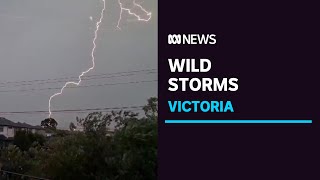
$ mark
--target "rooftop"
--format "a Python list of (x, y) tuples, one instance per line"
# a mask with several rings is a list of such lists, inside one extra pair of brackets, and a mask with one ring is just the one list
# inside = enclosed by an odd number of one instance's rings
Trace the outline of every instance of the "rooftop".
[(21, 128), (36, 129), (44, 129), (40, 126), (34, 126), (26, 123), (22, 123), (18, 122), (16, 123), (5, 118), (1, 117), (0, 118), (0, 126), (9, 126)]

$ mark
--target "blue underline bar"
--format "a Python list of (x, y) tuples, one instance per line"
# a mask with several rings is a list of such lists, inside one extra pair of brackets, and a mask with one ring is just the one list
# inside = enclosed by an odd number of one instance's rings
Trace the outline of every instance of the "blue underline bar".
[(165, 123), (168, 124), (312, 124), (312, 120), (165, 120)]

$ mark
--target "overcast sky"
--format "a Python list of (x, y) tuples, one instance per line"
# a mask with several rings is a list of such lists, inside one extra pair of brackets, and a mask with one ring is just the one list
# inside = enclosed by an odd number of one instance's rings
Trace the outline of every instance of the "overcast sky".
[[(27, 83), (5, 83), (16, 81), (26, 81), (61, 78), (78, 76), (83, 71), (91, 66), (91, 57), (92, 41), (96, 22), (103, 5), (100, 0), (0, 0), (0, 84), (0, 112), (23, 111), (39, 111), (48, 109), (48, 98), (60, 90), (44, 89), (62, 87), (65, 82), (59, 82), (47, 84)], [(153, 13), (150, 22), (138, 22), (133, 18), (124, 13), (120, 26), (121, 30), (116, 28), (120, 10), (117, 0), (107, 0), (106, 5), (105, 18), (102, 23), (97, 40), (96, 59), (96, 68), (87, 75), (123, 72), (157, 68), (157, 0), (148, 0), (142, 1), (141, 5)], [(146, 103), (147, 98), (157, 95), (157, 82), (144, 82), (146, 83), (111, 85), (95, 87), (65, 89), (64, 94), (53, 99), (52, 110), (94, 108), (142, 105)], [(85, 86), (140, 81), (157, 80), (157, 73), (152, 74), (142, 73), (137, 75), (98, 79), (83, 81), (81, 85)], [(48, 114), (0, 114), (0, 116), (16, 122), (24, 122), (35, 125), (39, 124)], [(53, 113), (53, 117), (58, 121), (60, 127), (66, 128), (71, 121), (75, 122), (76, 116), (83, 117), (87, 114), (67, 113)], [(91, 15), (94, 21), (89, 20)]]

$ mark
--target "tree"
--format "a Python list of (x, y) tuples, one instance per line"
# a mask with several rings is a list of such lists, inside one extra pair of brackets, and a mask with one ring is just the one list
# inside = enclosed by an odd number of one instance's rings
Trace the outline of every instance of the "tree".
[(55, 120), (56, 119), (50, 118), (48, 118), (46, 119), (42, 121), (41, 120), (41, 125), (43, 128), (56, 129), (56, 128), (58, 124)]
[(114, 137), (114, 141), (119, 152), (117, 153), (120, 155), (118, 160), (120, 163), (119, 174), (118, 179), (122, 179), (149, 180), (157, 179), (157, 134), (158, 125), (157, 121), (158, 117), (158, 107), (157, 98), (150, 98), (147, 105), (143, 109), (145, 112), (146, 117), (141, 119), (138, 121), (131, 121), (126, 126), (116, 133)]
[(145, 115), (149, 118), (153, 119), (157, 119), (158, 117), (158, 99), (156, 97), (152, 97), (148, 99), (148, 104), (143, 107), (143, 109), (145, 113)]
[(18, 146), (13, 145), (9, 145), (8, 147), (3, 149), (1, 152), (1, 164), (3, 164), (3, 165), (2, 169), (9, 171), (17, 172), (20, 173), (24, 173), (28, 171), (30, 167), (30, 163), (27, 159), (25, 152), (21, 151)]
[(70, 131), (75, 131), (77, 127), (75, 125), (72, 121), (69, 126)]
[[(5, 148), (1, 151), (0, 163), (5, 164), (4, 169), (50, 179), (84, 179), (93, 180), (97, 179), (120, 180), (155, 180), (157, 176), (157, 131), (158, 127), (157, 122), (157, 99), (152, 97), (144, 108), (146, 117), (139, 117), (138, 114), (130, 111), (114, 111), (109, 113), (95, 112), (82, 119), (77, 118), (77, 120), (84, 128), (84, 132), (76, 132), (61, 136), (55, 136), (47, 140), (43, 145), (39, 144), (33, 145), (26, 151), (22, 151), (16, 146)], [(109, 128), (115, 129), (113, 135), (107, 136)]]
[(125, 111), (122, 110), (118, 111), (113, 111), (110, 113), (103, 114), (102, 112), (96, 112), (90, 113), (87, 117), (83, 118), (77, 118), (77, 122), (84, 128), (84, 132), (88, 134), (106, 135), (108, 129), (112, 128), (113, 129), (119, 129), (124, 127), (129, 123), (127, 122), (137, 121), (138, 119), (138, 113), (136, 113), (129, 111)]
[(23, 151), (26, 151), (35, 143), (42, 145), (43, 145), (45, 141), (45, 137), (39, 134), (34, 134), (30, 132), (24, 131), (17, 131), (15, 134), (13, 143)]

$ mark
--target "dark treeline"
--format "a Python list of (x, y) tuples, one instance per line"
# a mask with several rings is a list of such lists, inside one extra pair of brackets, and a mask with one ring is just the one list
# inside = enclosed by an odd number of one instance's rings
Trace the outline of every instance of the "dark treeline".
[[(71, 131), (51, 130), (56, 132), (56, 136), (50, 138), (46, 138), (40, 135), (24, 132), (17, 132), (13, 144), (1, 149), (0, 164), (2, 170), (7, 171), (50, 179), (62, 179), (115, 180), (152, 180), (156, 179), (157, 163), (157, 131), (158, 107), (156, 98), (150, 98), (147, 105), (143, 109), (146, 115), (141, 118), (138, 114), (130, 111), (114, 111), (110, 113), (95, 112), (82, 119), (77, 117), (77, 122), (83, 126), (83, 132)], [(13, 176), (5, 175), (8, 179), (29, 179), (27, 177), (12, 175)], [(111, 125), (115, 126), (114, 131), (110, 131), (109, 126)], [(76, 128), (74, 124), (69, 126), (72, 131)]]

